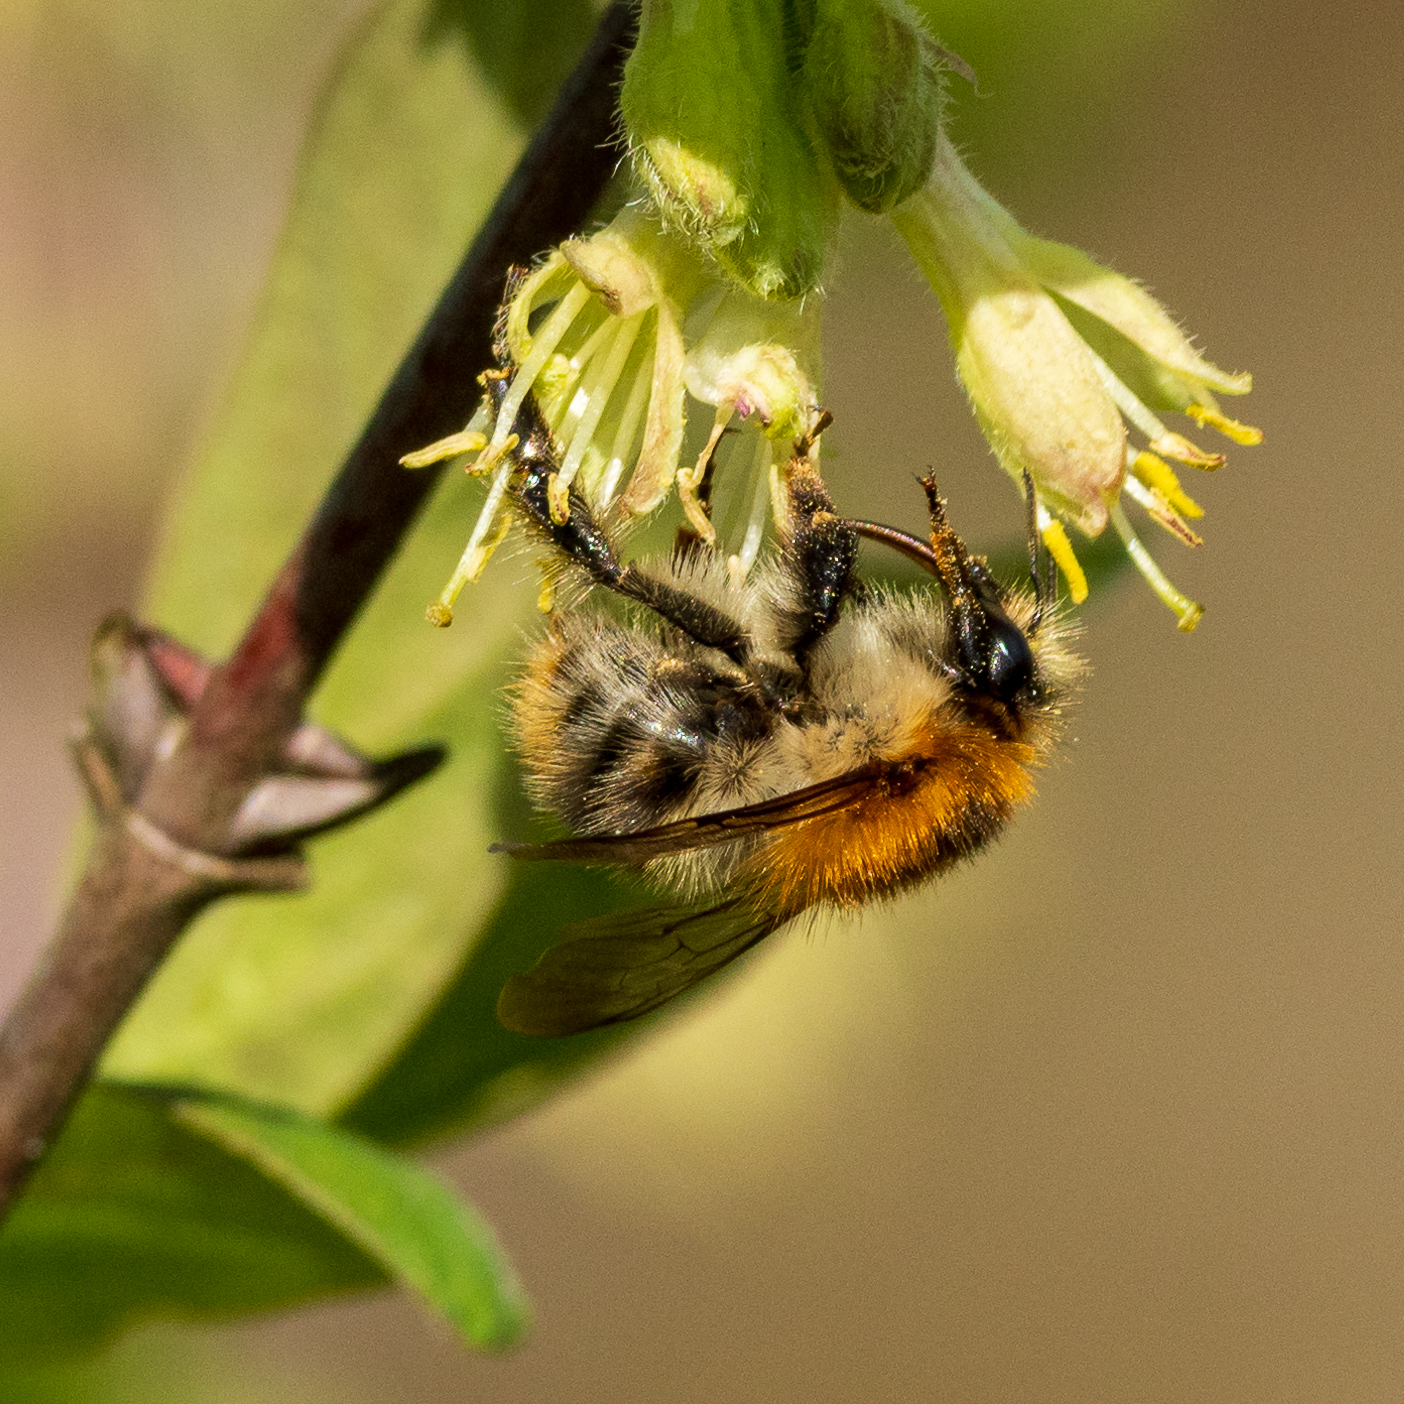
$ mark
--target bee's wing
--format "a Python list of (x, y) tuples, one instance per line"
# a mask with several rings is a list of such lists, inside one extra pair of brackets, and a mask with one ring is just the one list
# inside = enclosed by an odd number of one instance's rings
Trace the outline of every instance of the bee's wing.
[(710, 906), (657, 907), (599, 918), (567, 929), (582, 933), (549, 949), (529, 972), (509, 978), (498, 999), (497, 1016), (506, 1029), (535, 1036), (556, 1037), (630, 1020), (653, 1010), (732, 961), (783, 924), (794, 913), (760, 907), (743, 897), (732, 897)]
[(552, 859), (639, 865), (668, 855), (731, 843), (745, 837), (817, 818), (852, 806), (867, 797), (890, 772), (891, 767), (873, 764), (786, 794), (746, 806), (680, 820), (649, 829), (623, 834), (578, 837), (540, 845), (496, 844), (491, 850), (530, 860)]

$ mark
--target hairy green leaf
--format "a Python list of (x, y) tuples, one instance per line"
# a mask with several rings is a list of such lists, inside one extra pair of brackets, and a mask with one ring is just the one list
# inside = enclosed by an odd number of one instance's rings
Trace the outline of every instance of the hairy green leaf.
[(87, 1090), (66, 1130), (38, 1171), (0, 1236), (0, 1365), (11, 1366), (91, 1348), (133, 1322), (157, 1315), (202, 1316), (272, 1307), (327, 1291), (369, 1285), (385, 1280), (385, 1273), (366, 1252), (239, 1155), (173, 1119), (167, 1104), (131, 1089), (98, 1084)]
[[(238, 899), (209, 912), (187, 935), (120, 1033), (104, 1066), (111, 1075), (146, 1080), (197, 1080), (319, 1113), (340, 1103), (389, 1057), (458, 964), (465, 946), (497, 901), (504, 865), (485, 851), (494, 837), (485, 796), (499, 763), (493, 712), (504, 656), (532, 602), (508, 569), (493, 572), (448, 634), (427, 626), (423, 615), (462, 550), (480, 491), (459, 477), (445, 483), (314, 699), (316, 717), (372, 753), (430, 738), (450, 743), (451, 764), (386, 810), (313, 846), (315, 891), (295, 899)], [(326, 92), (304, 159), (292, 208), (249, 348), (209, 444), (179, 488), (160, 544), (148, 611), (154, 621), (215, 655), (228, 649), (284, 557), (515, 160), (525, 134), (463, 45), (432, 34), (433, 0), (391, 0), (358, 35)], [(575, 33), (542, 32), (543, 63), (555, 74), (574, 56)]]
[(247, 1160), (338, 1229), (398, 1281), (415, 1291), (444, 1316), (468, 1343), (486, 1349), (501, 1348), (517, 1340), (527, 1321), (527, 1302), (489, 1227), (435, 1177), (402, 1157), (383, 1151), (358, 1137), (300, 1114), (226, 1099), (179, 1100), (173, 1106), (176, 1119)]

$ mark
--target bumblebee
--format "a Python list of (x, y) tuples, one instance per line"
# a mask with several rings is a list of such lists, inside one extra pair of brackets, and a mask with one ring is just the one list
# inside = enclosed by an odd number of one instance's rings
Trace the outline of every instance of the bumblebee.
[[(541, 1037), (570, 1034), (644, 1015), (698, 983), (801, 914), (818, 908), (851, 909), (900, 894), (970, 857), (996, 836), (1033, 791), (1032, 772), (1050, 756), (1084, 664), (1069, 647), (1070, 626), (1053, 610), (1055, 577), (1039, 578), (1036, 534), (1031, 536), (1032, 589), (1004, 590), (950, 527), (933, 478), (924, 479), (930, 541), (882, 525), (839, 517), (812, 460), (827, 413), (795, 444), (782, 481), (788, 510), (779, 550), (743, 577), (720, 551), (693, 538), (658, 562), (624, 563), (607, 528), (575, 490), (552, 512), (555, 447), (529, 396), (519, 417), (510, 495), (532, 532), (551, 546), (554, 569), (627, 600), (629, 619), (591, 608), (556, 611), (514, 694), (515, 728), (533, 799), (565, 821), (576, 837), (538, 846), (498, 844), (521, 860), (565, 860), (639, 868), (674, 894), (666, 904), (583, 923), (501, 991), (497, 1014), (507, 1028)], [(930, 572), (939, 588), (902, 592), (869, 586), (854, 573), (860, 537), (894, 546)]]

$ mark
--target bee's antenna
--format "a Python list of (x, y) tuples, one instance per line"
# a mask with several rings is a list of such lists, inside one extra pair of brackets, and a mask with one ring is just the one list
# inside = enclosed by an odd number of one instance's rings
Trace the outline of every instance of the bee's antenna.
[[(1041, 536), (1038, 527), (1038, 502), (1035, 486), (1030, 472), (1026, 469), (1022, 473), (1027, 509), (1027, 537), (1031, 579), (1035, 600), (1034, 613), (1029, 625), (1029, 634), (1036, 633), (1046, 612), (1056, 601), (1058, 579), (1056, 562), (1051, 553), (1043, 550)], [(1040, 559), (1045, 563), (1045, 570), (1040, 574)]]
[[(1033, 580), (1033, 617), (1029, 623), (1029, 633), (1038, 633), (1043, 617), (1057, 599), (1057, 563), (1052, 554), (1043, 550), (1043, 539), (1039, 532), (1039, 495), (1033, 486), (1033, 474), (1024, 469), (1024, 501), (1028, 507), (1029, 529), (1029, 580)], [(1045, 562), (1045, 570), (1039, 574), (1039, 561)]]
[(929, 473), (920, 480), (927, 497), (932, 552), (936, 565), (936, 572), (945, 586), (953, 605), (959, 607), (962, 601), (975, 593), (970, 579), (969, 560), (963, 542), (950, 526), (934, 475)]

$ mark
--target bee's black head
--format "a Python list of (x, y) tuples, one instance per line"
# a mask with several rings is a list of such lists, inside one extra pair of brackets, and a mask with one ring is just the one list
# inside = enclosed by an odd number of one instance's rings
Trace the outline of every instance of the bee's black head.
[(983, 694), (1006, 704), (1028, 698), (1037, 688), (1037, 668), (1028, 635), (1005, 611), (997, 583), (980, 561), (967, 562), (968, 588), (954, 601), (951, 615), (954, 657), (950, 660), (971, 692)]

